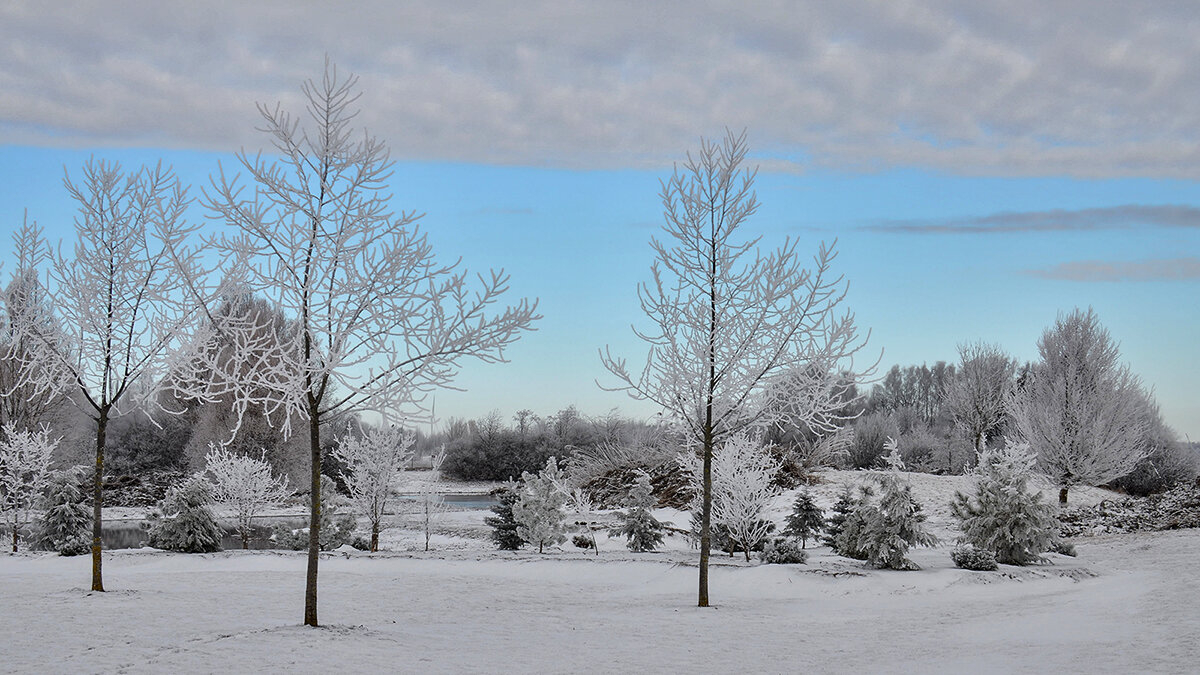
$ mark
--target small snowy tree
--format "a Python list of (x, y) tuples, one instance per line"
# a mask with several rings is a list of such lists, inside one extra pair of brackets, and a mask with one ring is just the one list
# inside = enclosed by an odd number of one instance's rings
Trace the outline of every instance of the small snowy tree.
[(1022, 388), (1018, 388), (1007, 403), (1017, 437), (1029, 444), (1038, 455), (1040, 469), (1060, 486), (1059, 503), (1066, 506), (1069, 488), (1075, 485), (1101, 485), (1130, 473), (1148, 452), (1148, 419), (1145, 413), (1147, 397), (1138, 380), (1127, 367), (1119, 364), (1119, 349), (1091, 308), (1059, 316), (1054, 326), (1044, 332), (1038, 344), (1042, 360), (1034, 366)]
[(370, 429), (359, 435), (353, 434), (349, 426), (332, 453), (346, 468), (342, 476), (355, 508), (368, 519), (371, 528), (370, 551), (378, 551), (379, 531), (387, 503), (392, 494), (399, 490), (405, 479), (403, 469), (412, 459), (415, 433), (396, 426), (380, 429)]
[(234, 514), (243, 549), (248, 549), (254, 517), (267, 509), (281, 506), (292, 494), (286, 475), (279, 478), (273, 476), (270, 464), (265, 460), (265, 450), (260, 459), (234, 453), (211, 443), (206, 458), (206, 471), (212, 478), (212, 501), (231, 509)]
[(424, 550), (429, 552), (433, 527), (439, 517), (445, 511), (446, 506), (440, 497), (439, 492), (441, 481), (441, 468), (446, 457), (446, 452), (444, 444), (439, 451), (431, 456), (429, 479), (422, 483), (419, 490), (420, 502), (420, 514), (424, 539)]
[[(725, 442), (713, 455), (711, 472), (713, 489), (712, 512), (713, 523), (723, 526), (733, 542), (741, 546), (748, 562), (752, 550), (764, 541), (775, 525), (765, 517), (766, 511), (780, 491), (772, 482), (780, 467), (768, 450), (747, 434), (740, 434)], [(693, 476), (693, 485), (700, 495), (700, 459), (687, 454), (684, 461)], [(703, 507), (698, 498), (692, 509), (698, 511)]]
[(50, 481), (52, 454), (60, 439), (51, 439), (49, 429), (43, 426), (39, 431), (18, 430), (14, 424), (9, 423), (0, 428), (0, 489), (0, 511), (11, 534), (12, 551), (17, 552), (20, 529), (30, 522), (31, 513)]
[(499, 550), (518, 550), (526, 542), (518, 533), (518, 524), (514, 516), (513, 509), (520, 497), (519, 489), (514, 483), (507, 483), (495, 492), (495, 496), (498, 503), (490, 508), (494, 515), (485, 518), (484, 523), (492, 528), (491, 539), (497, 546)]
[(889, 437), (886, 446), (890, 453), (884, 458), (890, 468), (886, 471), (874, 472), (874, 478), (879, 488), (879, 501), (876, 505), (864, 504), (858, 511), (862, 516), (864, 523), (855, 548), (865, 554), (867, 563), (869, 567), (902, 570), (920, 569), (917, 565), (904, 556), (913, 545), (928, 546), (937, 546), (937, 539), (924, 526), (925, 517), (919, 504), (912, 495), (911, 485), (902, 476), (903, 465), (896, 441)]
[(654, 551), (663, 541), (663, 525), (652, 515), (651, 511), (657, 503), (653, 495), (650, 476), (644, 471), (638, 470), (635, 483), (625, 501), (626, 510), (617, 514), (620, 525), (611, 532), (616, 536), (624, 536), (627, 540), (627, 547), (634, 552), (645, 552)]
[(221, 550), (223, 534), (210, 508), (213, 500), (212, 485), (200, 475), (195, 475), (180, 484), (170, 488), (156, 510), (151, 513), (149, 519), (148, 545), (157, 548), (188, 553), (207, 553)]
[[(1006, 401), (1013, 388), (1017, 363), (998, 346), (981, 342), (958, 345), (960, 363), (946, 392), (945, 405), (955, 423), (974, 444), (976, 458), (985, 450), (985, 439), (993, 436), (999, 431), (1005, 420)], [(952, 464), (952, 458), (948, 453), (948, 464)]]
[(981, 455), (977, 470), (977, 483), (974, 499), (957, 492), (951, 505), (952, 513), (959, 521), (963, 541), (978, 549), (992, 552), (999, 563), (1022, 565), (1045, 561), (1040, 554), (1053, 548), (1058, 540), (1058, 523), (1054, 506), (1043, 502), (1041, 492), (1029, 490), (1028, 483), (1033, 478), (1037, 457), (1027, 444), (1006, 440), (1004, 448), (987, 450)]
[(856, 496), (853, 488), (849, 485), (845, 485), (840, 493), (824, 526), (824, 533), (823, 542), (839, 553), (838, 542), (845, 528), (846, 521), (855, 510), (862, 498)]
[(793, 505), (792, 513), (786, 517), (786, 526), (783, 533), (789, 536), (801, 538), (802, 549), (806, 548), (807, 538), (814, 538), (824, 527), (825, 523), (823, 511), (818, 507), (807, 489), (802, 489), (797, 495)]
[(519, 494), (519, 498), (512, 508), (513, 517), (517, 523), (517, 533), (521, 539), (538, 546), (539, 553), (543, 553), (545, 545), (557, 545), (566, 541), (565, 517), (562, 509), (566, 501), (565, 496), (557, 486), (562, 481), (562, 473), (558, 466), (555, 458), (551, 456), (543, 470), (536, 475), (524, 472), (521, 479), (522, 485)]
[(89, 533), (92, 514), (86, 502), (85, 485), (85, 467), (76, 466), (53, 473), (46, 491), (46, 497), (43, 503), (44, 512), (35, 525), (33, 535), (33, 547), (42, 550), (51, 550), (65, 556), (81, 555), (88, 552), (90, 545)]

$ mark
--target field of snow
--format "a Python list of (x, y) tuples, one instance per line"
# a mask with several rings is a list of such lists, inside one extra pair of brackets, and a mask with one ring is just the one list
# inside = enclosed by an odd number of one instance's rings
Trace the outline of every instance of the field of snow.
[[(0, 672), (331, 672), (372, 668), (395, 672), (1087, 672), (1187, 672), (1200, 662), (1197, 561), (1200, 557), (1200, 532), (1194, 530), (1088, 537), (1077, 540), (1078, 559), (1052, 555), (1054, 565), (974, 573), (954, 568), (947, 555), (952, 536), (934, 499), (969, 487), (969, 479), (913, 476), (914, 487), (944, 545), (935, 549), (917, 549), (910, 556), (925, 569), (915, 572), (871, 571), (818, 546), (806, 566), (766, 566), (715, 555), (711, 583), (712, 609), (695, 608), (696, 556), (681, 536), (671, 537), (664, 553), (632, 554), (602, 535), (599, 557), (570, 546), (545, 554), (495, 551), (486, 543), (481, 511), (446, 513), (430, 553), (415, 552), (424, 539), (397, 526), (385, 531), (384, 545), (396, 550), (378, 554), (336, 552), (325, 555), (320, 566), (320, 629), (302, 628), (304, 554), (255, 550), (191, 556), (146, 549), (107, 552), (104, 594), (88, 592), (89, 560), (33, 553), (0, 556)], [(816, 490), (821, 502), (831, 502), (839, 484), (862, 478), (853, 472), (829, 472)], [(1112, 495), (1080, 491), (1071, 495), (1082, 503)]]

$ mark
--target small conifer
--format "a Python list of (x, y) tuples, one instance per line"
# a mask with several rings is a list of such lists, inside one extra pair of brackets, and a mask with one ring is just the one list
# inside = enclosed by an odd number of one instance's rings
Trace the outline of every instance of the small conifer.
[(821, 531), (825, 524), (823, 511), (818, 507), (807, 489), (803, 489), (798, 493), (793, 505), (793, 512), (786, 517), (786, 524), (783, 534), (801, 539), (802, 549), (806, 548), (807, 538), (814, 538)]

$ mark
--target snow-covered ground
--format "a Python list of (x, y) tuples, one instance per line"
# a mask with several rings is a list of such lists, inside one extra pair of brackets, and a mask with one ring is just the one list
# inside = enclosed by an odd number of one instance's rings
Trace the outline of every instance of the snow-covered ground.
[[(695, 608), (696, 559), (683, 537), (671, 537), (664, 553), (632, 554), (602, 535), (599, 557), (568, 545), (548, 554), (495, 552), (487, 541), (482, 511), (446, 513), (428, 554), (417, 532), (396, 527), (384, 532), (384, 545), (398, 550), (374, 555), (355, 552), (326, 554), (320, 572), (320, 629), (302, 628), (304, 554), (254, 550), (190, 556), (145, 549), (108, 552), (105, 561), (106, 593), (89, 593), (89, 560), (25, 553), (0, 558), (0, 672), (328, 672), (364, 669), (412, 672), (1191, 672), (1200, 660), (1200, 631), (1199, 530), (1115, 535), (1077, 539), (1078, 559), (1052, 555), (1055, 564), (987, 573), (954, 569), (947, 554), (952, 537), (938, 500), (970, 485), (969, 479), (913, 476), (914, 487), (944, 545), (936, 549), (917, 549), (910, 556), (925, 569), (915, 572), (871, 571), (818, 546), (806, 566), (767, 566), (716, 555), (711, 580), (712, 609)], [(841, 483), (862, 478), (854, 472), (829, 472), (815, 489), (822, 504), (831, 503)], [(1084, 490), (1072, 492), (1073, 504), (1112, 495)]]

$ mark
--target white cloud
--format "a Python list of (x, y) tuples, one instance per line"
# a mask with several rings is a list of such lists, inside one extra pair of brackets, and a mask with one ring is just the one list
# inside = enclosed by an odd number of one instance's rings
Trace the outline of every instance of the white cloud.
[(1047, 269), (1026, 271), (1028, 275), (1046, 279), (1086, 282), (1166, 281), (1187, 281), (1200, 280), (1200, 258), (1192, 257), (1135, 261), (1074, 261), (1059, 264)]
[(29, 144), (138, 145), (226, 149), (262, 143), (254, 133), (254, 101), (296, 103), (299, 81), (318, 73), (325, 53), (362, 76), (364, 122), (389, 141), (397, 157), (583, 167), (662, 165), (724, 127), (749, 128), (753, 147), (843, 168), (919, 166), (976, 174), (1200, 176), (1200, 7), (1189, 3), (1006, 2), (992, 7), (970, 0), (728, 3), (397, 3), (381, 1), (338, 5), (302, 2), (78, 3), (9, 2), (0, 11), (0, 142)]

